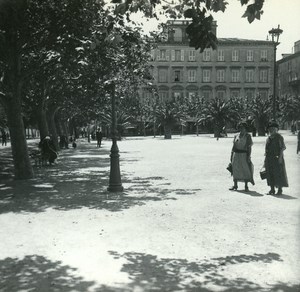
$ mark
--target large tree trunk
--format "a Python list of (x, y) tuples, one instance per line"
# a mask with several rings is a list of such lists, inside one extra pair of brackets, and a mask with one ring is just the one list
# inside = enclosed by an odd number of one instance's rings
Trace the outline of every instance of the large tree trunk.
[(8, 105), (8, 114), (7, 112), (9, 130), (10, 132), (11, 146), (13, 158), (15, 177), (15, 179), (29, 179), (33, 177), (33, 171), (31, 163), (29, 157), (28, 153), (28, 149), (25, 135), (24, 126), (22, 117), (20, 101), (17, 96), (13, 96), (11, 100)]
[(167, 139), (171, 139), (172, 137), (172, 130), (170, 125), (165, 125), (164, 128), (164, 138)]
[(256, 122), (257, 126), (257, 130), (258, 136), (265, 136), (266, 132), (265, 125), (264, 121), (259, 121), (261, 120), (257, 119), (257, 124)]
[(40, 138), (41, 140), (47, 136), (49, 135), (49, 131), (48, 126), (46, 113), (43, 107), (41, 105), (36, 111), (36, 116), (38, 124), (38, 126), (40, 133)]
[[(7, 51), (8, 55), (7, 61), (8, 69), (5, 73), (4, 83), (5, 83), (7, 90), (5, 100), (5, 104), (10, 134), (12, 154), (13, 156), (15, 179), (29, 179), (33, 177), (33, 169), (29, 158), (23, 120), (22, 116), (21, 97), (22, 80), (21, 79), (21, 64), (18, 40), (19, 35), (16, 26), (16, 20), (11, 16), (8, 30), (6, 32)], [(17, 12), (23, 3), (24, 1), (19, 3), (20, 7), (15, 7)], [(14, 17), (18, 17), (16, 14)]]
[(56, 111), (52, 109), (49, 109), (48, 113), (47, 111), (47, 117), (49, 129), (50, 135), (55, 147), (55, 150), (58, 151), (59, 149), (58, 138), (55, 121), (55, 113)]
[(221, 137), (220, 132), (221, 134), (221, 129), (217, 124), (214, 128), (214, 137), (219, 138)]

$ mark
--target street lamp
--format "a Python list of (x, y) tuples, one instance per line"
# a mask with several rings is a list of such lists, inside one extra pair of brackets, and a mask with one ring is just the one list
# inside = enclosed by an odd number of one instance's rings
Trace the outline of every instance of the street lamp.
[(111, 98), (111, 107), (112, 113), (111, 111), (112, 125), (111, 129), (112, 139), (112, 144), (110, 158), (110, 174), (109, 185), (107, 189), (108, 191), (113, 192), (121, 192), (123, 191), (123, 187), (121, 181), (120, 169), (119, 162), (119, 150), (117, 144), (117, 125), (116, 110), (115, 89), (115, 85), (114, 81), (113, 81), (108, 84), (108, 88), (110, 92)]
[(281, 29), (280, 30), (280, 25), (278, 25), (278, 28), (272, 28), (269, 32), (270, 35), (273, 43), (274, 45), (274, 66), (273, 85), (273, 100), (272, 98), (273, 103), (272, 110), (273, 118), (275, 121), (276, 117), (276, 72), (277, 74), (276, 65), (276, 54), (277, 46), (279, 43), (279, 38), (280, 34), (284, 31)]

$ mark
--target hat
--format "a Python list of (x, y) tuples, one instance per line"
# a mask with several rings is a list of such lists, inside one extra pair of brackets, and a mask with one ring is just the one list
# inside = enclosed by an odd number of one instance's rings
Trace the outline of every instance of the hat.
[(267, 128), (273, 127), (278, 128), (279, 128), (279, 126), (277, 122), (275, 121), (271, 121), (268, 123), (268, 127)]
[(45, 139), (49, 139), (50, 141), (50, 137), (49, 136), (45, 136), (44, 140)]
[(238, 124), (238, 128), (244, 127), (246, 130), (248, 126), (248, 124), (244, 121), (243, 121)]

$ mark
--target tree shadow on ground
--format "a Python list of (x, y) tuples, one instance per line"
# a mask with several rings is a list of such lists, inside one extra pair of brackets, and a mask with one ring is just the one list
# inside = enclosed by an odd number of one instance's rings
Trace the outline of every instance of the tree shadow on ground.
[(79, 291), (86, 292), (95, 283), (84, 281), (82, 277), (75, 275), (76, 269), (66, 265), (64, 265), (59, 261), (54, 262), (42, 256), (36, 255), (26, 255), (23, 259), (11, 258), (0, 260), (0, 291), (7, 292), (32, 291), (44, 292), (49, 291), (59, 291), (68, 292)]
[[(162, 187), (169, 184), (163, 177), (148, 177), (144, 178), (134, 177), (132, 173), (122, 172), (122, 182), (125, 187), (125, 191), (121, 193), (109, 193), (107, 189), (109, 182), (110, 161), (109, 154), (109, 150), (105, 149), (93, 148), (89, 145), (84, 144), (78, 149), (68, 149), (61, 151), (57, 165), (39, 167), (35, 167), (35, 178), (30, 180), (5, 180), (0, 186), (0, 213), (15, 212), (40, 212), (44, 211), (48, 208), (52, 208), (60, 210), (66, 210), (77, 209), (85, 207), (93, 209), (105, 209), (111, 211), (121, 211), (139, 205), (143, 205), (150, 201), (175, 200), (174, 195), (193, 194), (198, 190), (191, 190), (173, 189)], [(127, 158), (124, 158), (123, 163), (128, 163)]]
[(267, 265), (275, 261), (281, 261), (280, 255), (274, 253), (232, 256), (215, 258), (198, 261), (189, 261), (184, 259), (168, 258), (159, 258), (153, 255), (149, 254), (130, 252), (122, 254), (114, 251), (108, 252), (116, 259), (126, 260), (120, 272), (127, 273), (131, 282), (126, 284), (119, 283), (115, 286), (110, 286), (104, 285), (98, 286), (94, 281), (86, 281), (79, 275), (79, 271), (75, 268), (68, 265), (64, 265), (59, 261), (52, 261), (43, 256), (37, 255), (28, 255), (21, 259), (15, 258), (6, 258), (0, 261), (0, 291), (7, 292), (32, 291), (45, 292), (79, 292), (92, 291), (96, 292), (163, 291), (207, 292), (222, 291), (265, 292), (269, 291), (294, 292), (299, 291), (299, 285), (290, 285), (286, 283), (278, 283), (267, 287), (263, 287), (256, 283), (245, 278), (229, 278), (225, 276), (224, 270), (231, 265), (235, 265), (251, 263), (261, 263)]
[[(185, 259), (163, 258), (159, 258), (153, 255), (141, 253), (130, 252), (122, 254), (114, 251), (109, 252), (117, 259), (126, 259), (127, 263), (124, 264), (121, 271), (128, 273), (132, 283), (128, 284), (129, 291), (194, 291), (201, 292), (210, 291), (256, 291), (299, 291), (299, 285), (292, 286), (284, 283), (279, 283), (275, 285), (267, 287), (263, 287), (256, 283), (245, 278), (240, 277), (234, 279), (224, 276), (224, 270), (231, 265), (245, 264), (259, 262), (266, 265), (276, 261), (282, 261), (279, 254), (274, 253), (260, 254), (231, 256), (216, 258), (200, 261), (189, 261)], [(96, 291), (102, 291), (101, 289)]]

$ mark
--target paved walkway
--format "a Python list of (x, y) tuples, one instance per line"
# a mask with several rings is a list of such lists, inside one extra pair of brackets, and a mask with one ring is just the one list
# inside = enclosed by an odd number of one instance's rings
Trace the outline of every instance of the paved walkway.
[(57, 165), (50, 167), (35, 167), (35, 178), (27, 181), (14, 181), (10, 179), (11, 161), (8, 148), (0, 148), (1, 173), (0, 188), (0, 291), (10, 292), (21, 291), (227, 291), (299, 291), (300, 275), (299, 211), (300, 187), (300, 156), (296, 155), (296, 136), (284, 131), (287, 148), (285, 156), (290, 186), (281, 197), (268, 196), (266, 182), (260, 180), (258, 172), (263, 160), (265, 137), (255, 137), (252, 157), (255, 168), (255, 186), (250, 186), (250, 192), (227, 190), (232, 184), (230, 175), (225, 169), (228, 163), (232, 142), (231, 137), (217, 140), (208, 136), (174, 136), (172, 140), (165, 140), (161, 137), (127, 138), (119, 142), (122, 182), (125, 189), (124, 193), (108, 193), (109, 161), (110, 141), (104, 141), (103, 148), (97, 148), (95, 142), (79, 141), (77, 149), (61, 150)]

